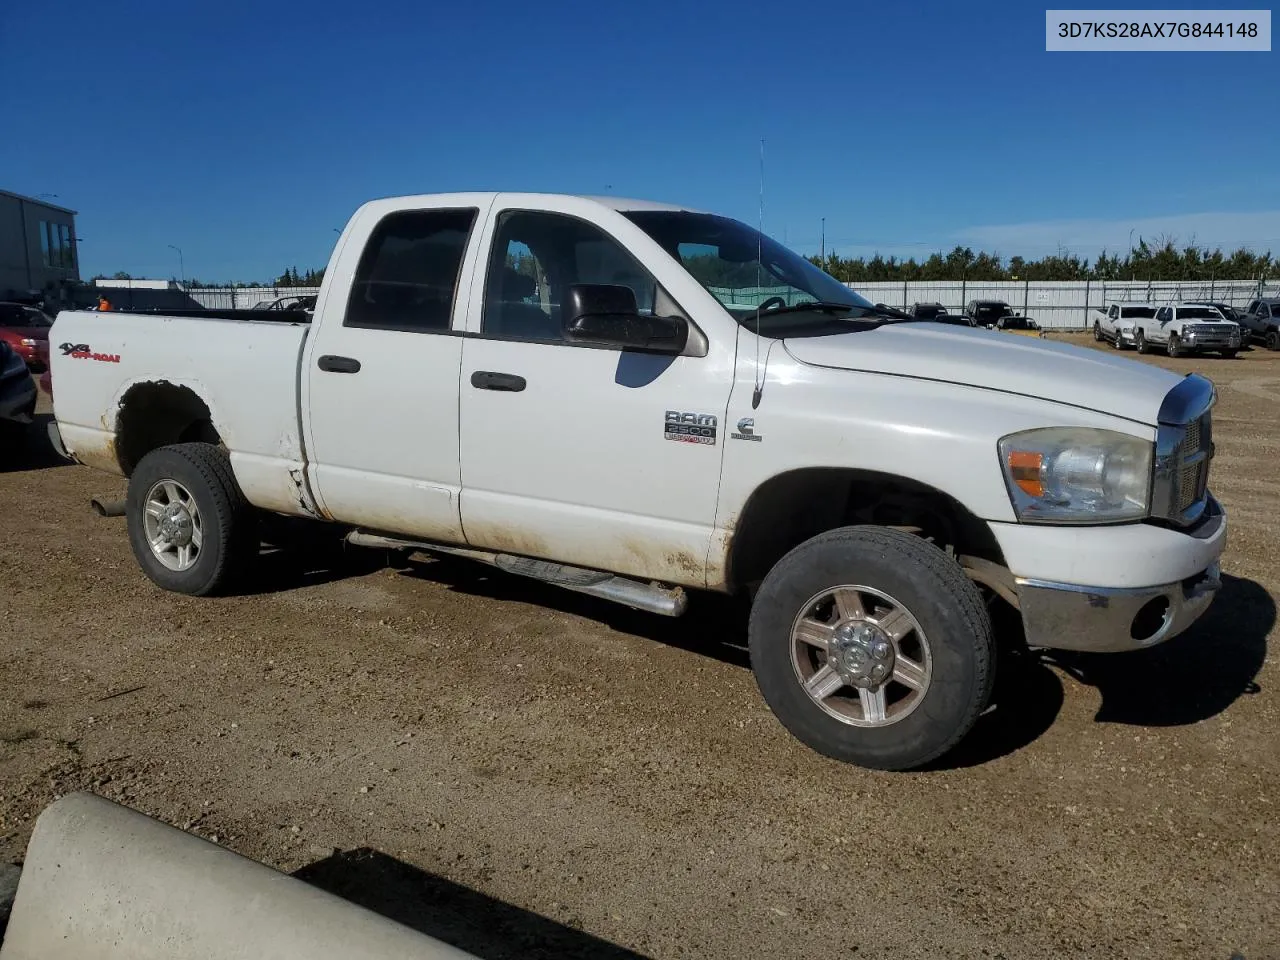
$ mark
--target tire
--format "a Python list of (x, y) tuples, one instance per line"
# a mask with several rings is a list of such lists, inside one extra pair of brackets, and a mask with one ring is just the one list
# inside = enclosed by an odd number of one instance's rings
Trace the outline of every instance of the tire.
[[(995, 650), (990, 618), (979, 591), (952, 559), (928, 542), (908, 534), (875, 526), (850, 526), (809, 539), (782, 558), (766, 576), (753, 602), (748, 633), (752, 666), (763, 697), (783, 725), (801, 742), (828, 757), (870, 768), (902, 770), (921, 766), (949, 751), (970, 729), (990, 699), (995, 675)], [(834, 588), (859, 586), (860, 607), (873, 624), (896, 615), (905, 635), (892, 638), (892, 675), (879, 683), (881, 720), (869, 715), (865, 695), (830, 667), (827, 648), (797, 639), (801, 623), (820, 631), (818, 643), (841, 636), (830, 627), (863, 624), (873, 639), (890, 637), (865, 626), (866, 620), (840, 618), (859, 608), (846, 603), (843, 613), (833, 597)], [(804, 676), (815, 684), (821, 672), (835, 687), (820, 700), (806, 692)], [(915, 678), (915, 690), (898, 681), (899, 671)], [(878, 670), (888, 669), (866, 653), (862, 662)], [(829, 617), (823, 617), (826, 599), (832, 595)]]
[(1265, 344), (1268, 349), (1274, 351), (1280, 350), (1280, 331), (1273, 330), (1268, 332), (1265, 337)]
[(1140, 354), (1148, 354), (1149, 348), (1144, 333), (1141, 329), (1135, 330), (1135, 349)]
[[(249, 567), (259, 548), (257, 516), (238, 486), (225, 451), (206, 443), (186, 443), (157, 448), (142, 458), (130, 479), (125, 510), (132, 552), (145, 573), (158, 586), (177, 593), (202, 596), (224, 591)], [(173, 535), (161, 553), (151, 547), (152, 531), (164, 540), (163, 516), (148, 520), (148, 503), (176, 505), (167, 532)], [(187, 564), (183, 567), (180, 540), (187, 537)], [(184, 509), (187, 520), (185, 528), (181, 521)]]
[(1099, 322), (1095, 321), (1093, 328), (1093, 336), (1096, 342), (1100, 342), (1104, 339)]
[(1172, 358), (1178, 358), (1184, 355), (1181, 348), (1180, 341), (1177, 334), (1171, 332), (1166, 347), (1167, 355)]
[(1123, 351), (1123, 342), (1118, 330), (1111, 343), (1114, 349), (1118, 351)]

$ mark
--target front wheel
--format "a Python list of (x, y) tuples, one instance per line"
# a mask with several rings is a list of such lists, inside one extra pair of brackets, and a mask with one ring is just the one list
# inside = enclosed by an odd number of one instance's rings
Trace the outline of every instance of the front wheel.
[(1150, 351), (1143, 331), (1140, 329), (1135, 332), (1135, 345), (1136, 351), (1140, 354), (1146, 354)]
[(1115, 336), (1111, 342), (1114, 349), (1118, 351), (1122, 350), (1123, 348), (1122, 338), (1118, 329)]
[(1223, 350), (1221, 354), (1224, 359), (1234, 359), (1236, 356), (1238, 351), (1235, 349), (1227, 349)]
[(1100, 342), (1104, 339), (1099, 322), (1095, 321), (1093, 328), (1093, 336), (1096, 342)]
[(1182, 356), (1182, 351), (1178, 335), (1174, 333), (1170, 333), (1167, 343), (1167, 355), (1172, 358), (1177, 358)]
[(947, 752), (968, 732), (990, 699), (994, 675), (994, 644), (989, 616), (978, 589), (947, 554), (918, 537), (879, 527), (861, 526), (836, 529), (807, 541), (787, 554), (767, 575), (753, 603), (749, 629), (751, 661), (762, 696), (785, 727), (802, 742), (825, 756), (867, 767), (896, 770), (918, 767)]
[(1280, 331), (1268, 331), (1265, 337), (1265, 344), (1268, 349), (1274, 351), (1280, 350)]
[(129, 481), (126, 513), (129, 537), (134, 556), (150, 580), (167, 590), (192, 595), (206, 595), (225, 589), (247, 566), (259, 548), (257, 518), (237, 485), (228, 457), (221, 449), (205, 443), (186, 443), (157, 448), (142, 458)]

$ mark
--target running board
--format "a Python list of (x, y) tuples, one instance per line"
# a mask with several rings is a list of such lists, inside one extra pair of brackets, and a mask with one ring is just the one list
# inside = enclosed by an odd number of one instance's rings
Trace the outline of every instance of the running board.
[(663, 616), (677, 617), (686, 612), (689, 597), (681, 587), (667, 588), (655, 583), (646, 583), (604, 572), (520, 556), (428, 542), (403, 539), (354, 529), (347, 537), (348, 542), (357, 546), (388, 549), (408, 549), (458, 556), (488, 564), (509, 573), (533, 579)]

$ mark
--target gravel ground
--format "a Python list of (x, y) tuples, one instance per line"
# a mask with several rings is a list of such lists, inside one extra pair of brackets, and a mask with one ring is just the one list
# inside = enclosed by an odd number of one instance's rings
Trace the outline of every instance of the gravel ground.
[(743, 612), (728, 602), (702, 597), (683, 621), (650, 617), (458, 561), (385, 566), (382, 555), (317, 547), (265, 555), (256, 594), (201, 600), (163, 593), (142, 577), (130, 554), (122, 522), (90, 516), (88, 497), (121, 490), (116, 479), (59, 463), (34, 440), (25, 459), (0, 473), (0, 861), (20, 861), (36, 814), (59, 795), (86, 788), (345, 895), (485, 957), (1161, 957), (1280, 957), (1280, 836), (1275, 817), (1280, 764), (1274, 634), (1278, 547), (1276, 459), (1280, 441), (1280, 355), (1254, 349), (1234, 360), (1146, 358), (1172, 370), (1206, 372), (1219, 386), (1213, 487), (1232, 517), (1223, 594), (1188, 635), (1144, 654), (1025, 663), (1002, 674), (997, 705), (956, 753), (928, 772), (881, 775), (812, 755), (783, 731), (758, 696), (741, 647)]

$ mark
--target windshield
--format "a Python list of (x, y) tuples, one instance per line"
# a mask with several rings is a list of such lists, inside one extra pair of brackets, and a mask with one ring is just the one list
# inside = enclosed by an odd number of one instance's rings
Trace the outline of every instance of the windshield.
[(1185, 307), (1178, 310), (1178, 315), (1179, 319), (1196, 319), (1219, 320), (1223, 319), (1216, 309), (1205, 307)]
[(1155, 314), (1155, 308), (1149, 307), (1125, 307), (1121, 309), (1121, 318), (1153, 318)]
[(771, 337), (819, 335), (865, 328), (864, 324), (849, 323), (860, 319), (881, 322), (883, 315), (873, 304), (796, 253), (738, 221), (714, 215), (681, 211), (623, 211), (624, 215), (673, 256), (734, 318), (755, 330), (757, 311), (760, 317), (760, 334)]

